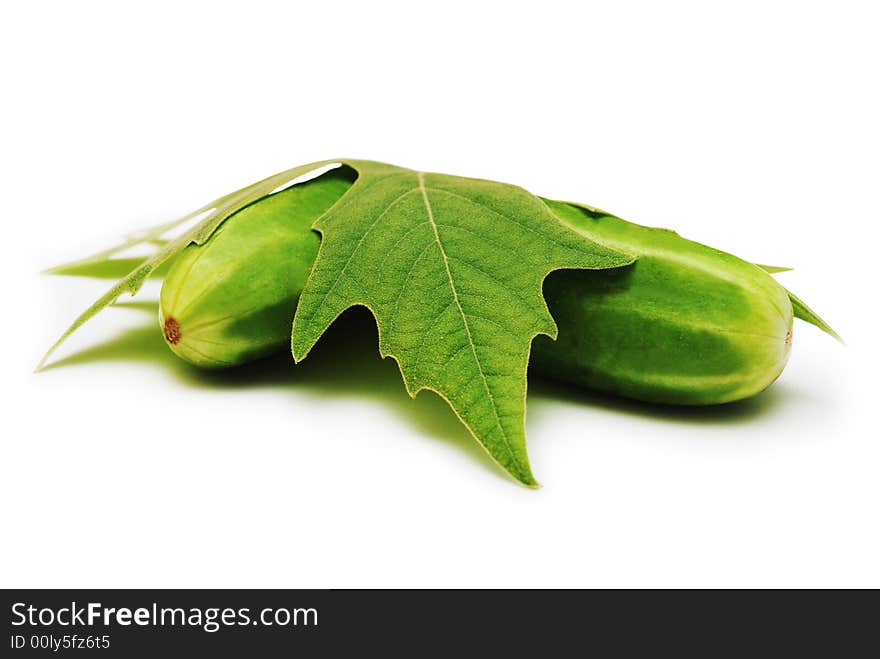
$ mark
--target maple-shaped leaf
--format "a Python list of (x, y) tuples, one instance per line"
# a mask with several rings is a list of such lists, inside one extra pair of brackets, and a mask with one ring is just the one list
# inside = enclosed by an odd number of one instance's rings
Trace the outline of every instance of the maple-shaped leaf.
[(364, 305), (378, 321), (380, 355), (395, 357), (410, 396), (428, 388), (444, 398), (476, 439), (500, 466), (525, 485), (536, 486), (527, 457), (525, 442), (526, 371), (532, 340), (539, 333), (555, 338), (557, 329), (542, 295), (542, 281), (553, 269), (609, 268), (630, 264), (634, 257), (597, 244), (562, 224), (543, 202), (522, 188), (497, 182), (420, 172), (368, 161), (340, 161), (358, 172), (358, 178), (344, 196), (312, 226), (323, 236), (317, 258), (298, 304), (291, 337), (294, 360), (301, 361), (336, 317), (351, 306)]
[[(55, 273), (107, 277), (128, 273), (76, 319), (42, 359), (38, 370), (67, 337), (124, 293), (135, 294), (149, 277), (155, 276), (189, 243), (203, 244), (227, 218), (248, 205), (329, 167), (345, 164), (359, 173), (356, 182), (314, 226), (324, 236), (318, 258), (297, 310), (291, 341), (295, 360), (302, 360), (334, 318), (348, 307), (360, 304), (372, 310), (379, 326), (381, 355), (397, 359), (410, 396), (429, 388), (445, 398), (470, 431), (500, 465), (522, 483), (535, 485), (526, 454), (524, 426), (527, 361), (532, 339), (540, 332), (554, 337), (557, 330), (541, 294), (542, 279), (552, 270), (562, 268), (607, 268), (629, 264), (636, 258), (597, 244), (564, 225), (540, 199), (517, 187), (495, 182), (424, 173), (369, 161), (329, 160), (287, 170), (215, 200), (180, 219), (130, 235), (123, 243), (88, 258), (50, 270)], [(137, 245), (152, 245), (156, 252), (141, 258), (119, 258), (120, 254)], [(167, 234), (189, 223), (194, 225), (176, 238)]]

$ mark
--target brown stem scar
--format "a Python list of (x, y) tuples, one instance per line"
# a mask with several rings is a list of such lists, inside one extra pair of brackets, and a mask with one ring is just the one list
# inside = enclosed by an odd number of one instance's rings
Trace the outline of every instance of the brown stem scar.
[(181, 334), (180, 326), (175, 318), (169, 316), (165, 321), (163, 329), (165, 340), (171, 345), (176, 345), (180, 342)]

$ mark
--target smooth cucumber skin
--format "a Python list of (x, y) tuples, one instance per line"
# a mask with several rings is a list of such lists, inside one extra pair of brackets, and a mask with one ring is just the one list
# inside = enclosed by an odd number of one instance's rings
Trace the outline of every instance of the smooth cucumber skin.
[(671, 231), (644, 227), (608, 215), (567, 204), (546, 201), (563, 221), (598, 242), (638, 255), (637, 263), (622, 269), (601, 271), (555, 271), (545, 279), (544, 294), (559, 330), (556, 342), (540, 335), (533, 343), (532, 368), (545, 376), (631, 398), (664, 404), (701, 405), (724, 403), (749, 397), (767, 388), (782, 372), (790, 351), (793, 313), (787, 292), (759, 267), (726, 253), (690, 241)]
[(228, 218), (203, 245), (192, 244), (185, 248), (174, 262), (163, 282), (160, 298), (160, 322), (167, 343), (178, 356), (197, 366), (211, 368), (234, 366), (273, 353), (289, 345), (291, 326), (297, 302), (318, 251), (319, 237), (311, 228), (313, 222), (340, 198), (353, 182), (353, 171), (339, 168), (309, 182), (286, 189), (244, 208)]

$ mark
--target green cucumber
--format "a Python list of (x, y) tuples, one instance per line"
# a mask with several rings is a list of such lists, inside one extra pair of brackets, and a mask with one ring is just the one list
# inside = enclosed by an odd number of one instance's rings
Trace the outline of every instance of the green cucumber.
[[(560, 331), (556, 342), (542, 335), (533, 341), (532, 368), (544, 376), (632, 398), (661, 403), (700, 405), (728, 402), (752, 396), (769, 386), (782, 372), (790, 351), (793, 314), (834, 334), (820, 318), (759, 267), (731, 255), (685, 239), (670, 230), (641, 227), (587, 206), (544, 200), (561, 220), (595, 241), (639, 256), (633, 265), (613, 270), (589, 271), (559, 270), (547, 276), (543, 292)], [(205, 244), (188, 246), (172, 265), (161, 289), (160, 320), (167, 343), (180, 357), (200, 367), (230, 367), (288, 348), (296, 304), (317, 253), (319, 238), (310, 226), (341, 197), (354, 181), (354, 172), (343, 167), (255, 202), (227, 219)]]
[(267, 355), (289, 345), (291, 326), (299, 294), (302, 290), (318, 251), (319, 237), (311, 228), (312, 223), (340, 198), (352, 184), (355, 176), (350, 168), (337, 168), (318, 178), (268, 196), (242, 209), (227, 219), (204, 245), (189, 244), (175, 260), (163, 282), (160, 298), (160, 321), (166, 342), (179, 357), (200, 367), (215, 368), (238, 365)]
[(793, 311), (787, 291), (761, 268), (733, 256), (686, 239), (671, 231), (640, 226), (592, 209), (548, 200), (549, 207), (566, 223), (596, 241), (640, 255), (633, 265), (611, 271), (556, 271), (545, 280), (544, 295), (560, 330), (556, 342), (539, 336), (533, 344), (533, 368), (546, 376), (633, 398), (658, 403), (696, 405), (722, 403), (749, 397), (765, 389), (780, 375), (788, 359), (791, 344)]

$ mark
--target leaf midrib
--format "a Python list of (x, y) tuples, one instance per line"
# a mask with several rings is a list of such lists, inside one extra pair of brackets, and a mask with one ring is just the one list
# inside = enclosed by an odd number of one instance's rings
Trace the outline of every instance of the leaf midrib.
[(496, 403), (487, 379), (483, 371), (481, 363), (476, 351), (468, 321), (460, 302), (449, 264), (449, 260), (439, 234), (438, 227), (434, 218), (432, 207), (428, 198), (424, 172), (418, 172), (418, 182), (430, 225), (431, 225), (435, 240), (441, 255), (451, 291), (465, 330), (471, 351), (478, 369), (479, 375), (492, 406), (494, 419), (503, 439), (503, 444), (514, 464), (516, 464), (516, 459), (506, 433), (501, 423)]

